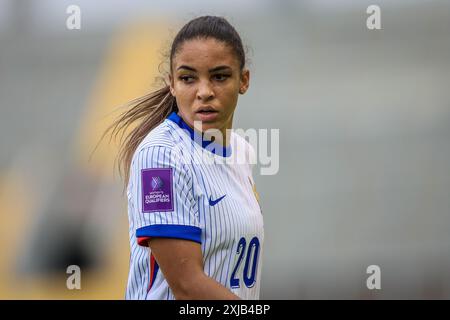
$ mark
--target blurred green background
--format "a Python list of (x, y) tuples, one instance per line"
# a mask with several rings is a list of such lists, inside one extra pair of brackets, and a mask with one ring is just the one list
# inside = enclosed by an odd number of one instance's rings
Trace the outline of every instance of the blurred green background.
[[(0, 299), (124, 299), (129, 259), (128, 224), (125, 198), (121, 193), (121, 181), (112, 169), (118, 146), (103, 143), (89, 162), (89, 157), (103, 131), (116, 115), (118, 106), (155, 88), (154, 81), (171, 40), (181, 26), (194, 17), (206, 14), (223, 15), (234, 25), (249, 48), (251, 83), (248, 93), (240, 98), (234, 124), (235, 128), (280, 129), (279, 172), (271, 177), (254, 173), (264, 215), (265, 233), (261, 299), (450, 299), (450, 3), (446, 1), (297, 1), (252, 0), (248, 1), (129, 1), (121, 0), (103, 1), (0, 0)], [(381, 7), (381, 30), (368, 30), (366, 9), (372, 3)], [(381, 267), (381, 290), (367, 290), (367, 266), (374, 264)], [(81, 266), (81, 290), (68, 290), (66, 268), (73, 264)], [(78, 5), (81, 10), (81, 30), (66, 29), (68, 5)]]

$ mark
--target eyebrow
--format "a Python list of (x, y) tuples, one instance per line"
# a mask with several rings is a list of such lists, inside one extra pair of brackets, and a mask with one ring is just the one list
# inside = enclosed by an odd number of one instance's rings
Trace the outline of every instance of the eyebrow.
[[(210, 73), (218, 71), (221, 71), (227, 69), (227, 70), (232, 68), (230, 67), (225, 65), (221, 65), (208, 70)], [(177, 70), (184, 69), (195, 72), (197, 71), (196, 69), (186, 65), (181, 65), (181, 66), (177, 68)]]

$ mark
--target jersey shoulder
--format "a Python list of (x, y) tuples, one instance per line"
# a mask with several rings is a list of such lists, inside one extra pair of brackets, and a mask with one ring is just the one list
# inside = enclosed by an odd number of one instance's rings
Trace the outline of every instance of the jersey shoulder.
[(148, 154), (149, 150), (153, 149), (161, 151), (171, 155), (172, 159), (173, 157), (178, 158), (179, 156), (179, 147), (178, 142), (176, 137), (173, 133), (167, 119), (157, 126), (148, 133), (138, 146), (135, 151), (132, 158), (132, 163), (135, 163), (136, 158), (141, 154)]
[(175, 138), (171, 132), (171, 128), (167, 122), (169, 120), (165, 120), (150, 131), (138, 146), (136, 149), (136, 153), (137, 153), (149, 147), (159, 146), (163, 147), (172, 148), (176, 146)]
[(170, 120), (166, 119), (164, 121), (149, 132), (136, 149), (133, 156), (132, 163), (135, 163), (136, 158), (141, 154), (148, 155), (150, 150), (157, 150), (158, 153), (163, 153), (166, 157), (169, 156), (166, 161), (172, 165), (170, 166), (185, 166), (182, 164), (188, 163), (187, 157), (182, 151), (184, 144), (185, 146), (184, 138), (181, 133), (176, 130), (180, 129), (173, 125)]

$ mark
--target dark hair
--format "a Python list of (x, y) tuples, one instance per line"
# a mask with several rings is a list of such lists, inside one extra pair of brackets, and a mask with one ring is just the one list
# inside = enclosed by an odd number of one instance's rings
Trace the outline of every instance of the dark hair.
[(241, 71), (245, 65), (245, 54), (242, 42), (240, 37), (236, 30), (231, 26), (225, 18), (213, 16), (203, 16), (192, 20), (185, 25), (183, 27), (178, 33), (174, 39), (171, 47), (170, 56), (170, 66), (172, 66), (173, 59), (177, 52), (185, 41), (195, 39), (210, 38), (214, 38), (227, 44), (233, 49), (239, 61)]
[[(170, 93), (170, 87), (166, 82), (164, 87), (132, 101), (127, 104), (128, 110), (119, 115), (118, 119), (111, 124), (102, 135), (100, 141), (104, 138), (107, 133), (111, 131), (111, 137), (117, 138), (118, 134), (122, 132), (120, 143), (118, 158), (118, 166), (119, 172), (124, 178), (124, 191), (128, 183), (131, 163), (133, 155), (138, 146), (150, 131), (163, 122), (166, 117), (174, 111), (178, 111), (177, 103), (174, 96)], [(183, 43), (189, 40), (196, 39), (214, 38), (225, 43), (233, 49), (240, 63), (240, 70), (242, 71), (245, 65), (245, 54), (242, 42), (240, 36), (231, 24), (224, 17), (210, 16), (201, 16), (190, 21), (181, 28), (175, 37), (172, 43), (169, 56), (170, 70), (172, 70), (172, 63), (175, 56), (180, 49)], [(137, 125), (124, 137), (125, 132), (131, 125)]]

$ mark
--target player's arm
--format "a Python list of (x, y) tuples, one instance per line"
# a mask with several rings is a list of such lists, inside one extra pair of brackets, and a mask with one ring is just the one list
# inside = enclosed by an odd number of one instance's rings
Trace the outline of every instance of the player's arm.
[(151, 238), (148, 243), (155, 258), (174, 295), (177, 300), (218, 300), (239, 299), (239, 297), (213, 279), (204, 274), (202, 253), (200, 244), (193, 241), (170, 238)]

